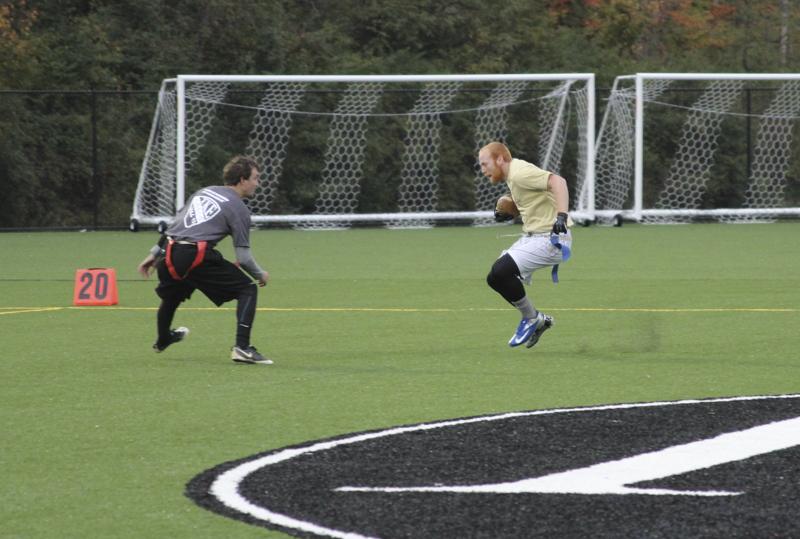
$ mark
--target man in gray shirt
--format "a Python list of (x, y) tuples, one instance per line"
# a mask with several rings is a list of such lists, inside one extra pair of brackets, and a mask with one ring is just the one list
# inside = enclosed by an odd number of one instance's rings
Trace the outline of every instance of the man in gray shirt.
[[(257, 286), (265, 287), (270, 275), (258, 265), (251, 253), (249, 239), (251, 221), (250, 212), (242, 200), (253, 196), (259, 184), (259, 169), (255, 161), (249, 157), (235, 156), (223, 168), (223, 186), (210, 186), (197, 191), (180, 211), (159, 242), (138, 266), (138, 272), (147, 278), (155, 268), (160, 279), (156, 291), (161, 300), (157, 316), (158, 339), (153, 347), (157, 353), (184, 339), (189, 332), (186, 327), (170, 328), (179, 304), (189, 298), (195, 289), (200, 289), (216, 306), (237, 299), (237, 322), (236, 341), (231, 353), (231, 359), (236, 362), (254, 364), (272, 364), (271, 360), (263, 356), (250, 343), (250, 335), (257, 305)], [(229, 234), (232, 238), (238, 265), (227, 260), (213, 247)]]

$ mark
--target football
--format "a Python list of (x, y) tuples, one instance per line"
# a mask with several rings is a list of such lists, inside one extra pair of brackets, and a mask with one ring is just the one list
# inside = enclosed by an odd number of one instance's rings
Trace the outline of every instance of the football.
[(496, 210), (498, 211), (516, 218), (519, 214), (519, 210), (511, 197), (506, 195), (500, 197), (497, 201), (496, 206)]

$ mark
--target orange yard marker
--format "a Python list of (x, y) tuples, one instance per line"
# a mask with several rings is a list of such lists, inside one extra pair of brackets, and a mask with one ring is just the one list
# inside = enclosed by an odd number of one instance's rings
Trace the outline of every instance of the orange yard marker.
[(74, 305), (116, 305), (118, 302), (118, 295), (115, 270), (111, 268), (76, 269), (73, 301)]

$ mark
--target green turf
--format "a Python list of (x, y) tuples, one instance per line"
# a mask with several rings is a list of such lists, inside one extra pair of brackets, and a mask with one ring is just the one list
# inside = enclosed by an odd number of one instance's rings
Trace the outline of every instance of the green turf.
[[(266, 450), (368, 429), (489, 413), (579, 405), (799, 392), (796, 356), (800, 343), (800, 223), (770, 225), (634, 226), (576, 229), (573, 259), (562, 267), (560, 285), (550, 284), (548, 273), (540, 271), (530, 292), (537, 306), (556, 317), (556, 325), (532, 351), (505, 346), (519, 316), (485, 285), (484, 277), (497, 254), (513, 242), (514, 227), (457, 228), (399, 231), (371, 229), (327, 232), (256, 231), (252, 237), (255, 256), (270, 272), (273, 280), (260, 296), (253, 342), (277, 361), (270, 367), (235, 365), (226, 358), (234, 330), (233, 304), (218, 310), (199, 293), (179, 312), (175, 323), (193, 329), (188, 340), (159, 355), (151, 351), (155, 328), (155, 282), (139, 279), (134, 268), (157, 237), (152, 233), (0, 233), (0, 332), (4, 342), (0, 367), (0, 463), (0, 537), (282, 537), (277, 533), (226, 519), (199, 508), (182, 494), (187, 481), (208, 467)], [(120, 306), (71, 308), (75, 269), (113, 266), (117, 271)]]

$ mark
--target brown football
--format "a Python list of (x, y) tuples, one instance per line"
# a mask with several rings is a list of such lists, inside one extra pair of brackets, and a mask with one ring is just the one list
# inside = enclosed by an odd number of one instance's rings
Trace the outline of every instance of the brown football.
[(515, 217), (519, 216), (519, 211), (516, 205), (511, 197), (507, 195), (503, 195), (497, 200), (496, 207), (497, 210), (508, 215)]

